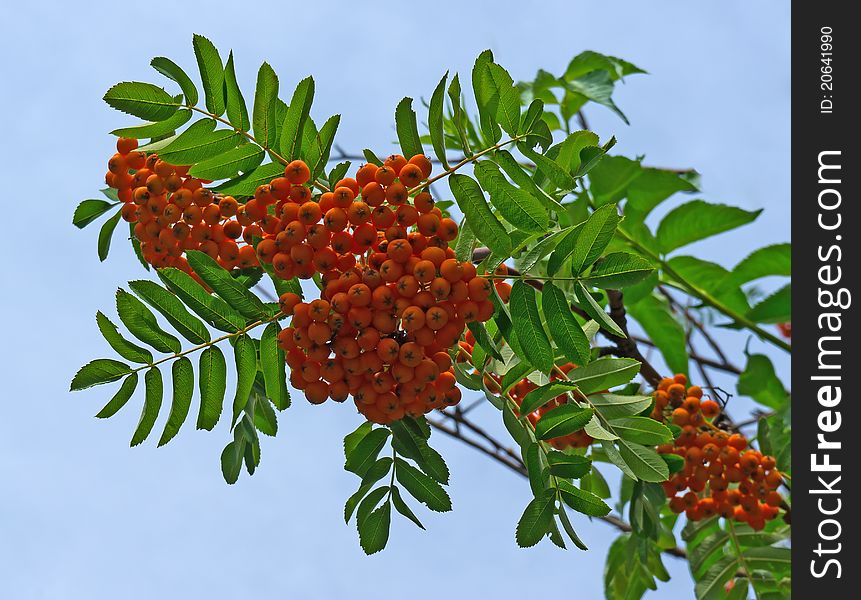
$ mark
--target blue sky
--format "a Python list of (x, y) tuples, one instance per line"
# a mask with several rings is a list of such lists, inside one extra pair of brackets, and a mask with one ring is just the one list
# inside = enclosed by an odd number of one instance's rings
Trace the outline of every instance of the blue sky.
[[(0, 597), (11, 599), (116, 598), (380, 598), (484, 595), (500, 599), (523, 597), (546, 572), (565, 577), (580, 598), (600, 598), (603, 560), (615, 532), (604, 524), (575, 521), (592, 552), (559, 551), (546, 542), (526, 552), (514, 546), (513, 528), (531, 493), (525, 482), (466, 447), (434, 435), (452, 470), (453, 514), (422, 514), (427, 533), (396, 520), (388, 550), (369, 558), (359, 550), (354, 527), (342, 524), (342, 505), (357, 483), (342, 467), (341, 438), (360, 422), (348, 405), (312, 407), (301, 401), (281, 416), (279, 438), (264, 440), (260, 472), (228, 487), (219, 472), (218, 456), (229, 435), (224, 421), (211, 433), (194, 432), (190, 422), (169, 446), (156, 450), (153, 441), (133, 450), (127, 444), (138, 418), (136, 401), (107, 423), (92, 417), (112, 393), (107, 387), (69, 395), (68, 381), (80, 365), (109, 351), (95, 328), (94, 311), (113, 313), (113, 291), (129, 279), (145, 276), (127, 247), (118, 243), (106, 264), (97, 262), (94, 230), (76, 231), (69, 222), (77, 201), (96, 196), (113, 142), (109, 130), (130, 121), (99, 100), (106, 89), (118, 80), (160, 80), (147, 64), (152, 56), (165, 54), (192, 71), (191, 33), (205, 33), (223, 50), (233, 47), (240, 81), (249, 98), (259, 62), (269, 60), (286, 88), (310, 73), (317, 79), (316, 118), (343, 113), (338, 143), (353, 152), (369, 146), (386, 155), (394, 138), (393, 109), (401, 96), (427, 97), (445, 69), (467, 74), (477, 53), (488, 47), (516, 78), (530, 78), (539, 67), (561, 73), (570, 58), (585, 48), (621, 56), (650, 71), (619, 86), (615, 98), (632, 122), (628, 127), (601, 106), (589, 110), (590, 124), (604, 139), (616, 134), (619, 154), (645, 155), (648, 165), (697, 168), (703, 175), (704, 199), (766, 210), (754, 225), (691, 249), (730, 267), (755, 245), (789, 240), (789, 10), (787, 2), (616, 2), (497, 2), (440, 2), (423, 4), (251, 2), (186, 2), (161, 9), (151, 4), (29, 2), (7, 6), (0, 41), (0, 114), (5, 114), (0, 166), (6, 185), (7, 231), (0, 239), (3, 255), (10, 257), (0, 299), (6, 327), (0, 362), (4, 386), (0, 424), (0, 469), (4, 490), (0, 504)], [(685, 598), (693, 596), (685, 564), (666, 558), (674, 579), (650, 598)], [(475, 414), (491, 431), (502, 433), (492, 408), (478, 408)], [(742, 361), (743, 337), (725, 337), (736, 363)], [(780, 372), (788, 372), (788, 359), (773, 353)]]

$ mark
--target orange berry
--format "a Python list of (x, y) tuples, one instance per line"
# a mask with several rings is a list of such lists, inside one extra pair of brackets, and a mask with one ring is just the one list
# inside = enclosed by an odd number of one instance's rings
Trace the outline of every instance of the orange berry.
[(285, 167), (284, 176), (291, 184), (305, 184), (310, 178), (310, 169), (302, 160), (294, 160)]

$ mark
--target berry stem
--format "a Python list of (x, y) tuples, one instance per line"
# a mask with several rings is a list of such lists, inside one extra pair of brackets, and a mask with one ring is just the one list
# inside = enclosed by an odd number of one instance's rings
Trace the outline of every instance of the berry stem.
[(235, 332), (223, 335), (206, 343), (195, 346), (181, 352), (173, 354), (150, 363), (145, 364), (135, 368), (130, 372), (137, 372), (149, 368), (155, 367), (161, 364), (187, 355), (209, 347), (214, 346), (223, 341), (242, 335), (255, 328), (280, 319), (287, 316), (278, 311), (274, 316), (256, 321)]
[(753, 590), (756, 600), (760, 600), (760, 595), (751, 577), (751, 572), (745, 559), (736, 535), (734, 524), (732, 519), (726, 519), (727, 525), (727, 529), (740, 565)]
[(452, 174), (464, 166), (472, 162), (476, 161), (482, 156), (525, 138), (526, 134), (521, 134), (487, 148), (469, 157), (465, 158), (445, 171), (423, 182), (408, 190), (408, 195), (412, 195), (417, 192), (428, 187), (435, 182)]

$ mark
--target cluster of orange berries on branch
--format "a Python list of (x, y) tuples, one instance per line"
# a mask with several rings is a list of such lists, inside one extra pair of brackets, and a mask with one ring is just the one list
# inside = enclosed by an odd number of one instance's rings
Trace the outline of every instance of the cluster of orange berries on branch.
[(723, 431), (710, 422), (720, 413), (720, 407), (715, 401), (703, 398), (703, 390), (697, 386), (688, 386), (686, 375), (678, 374), (671, 378), (663, 379), (654, 393), (655, 407), (652, 416), (661, 421), (669, 421), (682, 429), (673, 442), (657, 446), (658, 453), (674, 454), (684, 459), (684, 467), (663, 484), (672, 511), (676, 513), (684, 512), (689, 520), (696, 521), (716, 515), (748, 524), (755, 530), (764, 529), (766, 522), (777, 517), (783, 499), (778, 490), (782, 483), (782, 474), (777, 470), (775, 459), (748, 447), (747, 439), (742, 434)]
[[(314, 239), (326, 239), (327, 244), (317, 248), (311, 262), (322, 274), (322, 297), (306, 303), (290, 292), (280, 297), (281, 311), (293, 317), (292, 324), (280, 332), (279, 343), (286, 353), (293, 386), (304, 391), (310, 402), (343, 401), (352, 396), (359, 411), (370, 421), (388, 424), (407, 415), (417, 417), (435, 409), (457, 404), (461, 398), (447, 350), (457, 343), (469, 321), (489, 321), (494, 309), (490, 297), (493, 281), (478, 275), (471, 261), (458, 261), (448, 243), (457, 237), (457, 223), (443, 216), (425, 191), (411, 198), (407, 192), (430, 176), (430, 161), (420, 155), (409, 160), (395, 154), (380, 167), (368, 164), (360, 168), (355, 179), (345, 179), (320, 197), (322, 220)], [(261, 260), (271, 260), (277, 273), (279, 235), (266, 238), (256, 246)], [(292, 254), (302, 243), (300, 234), (289, 239)], [(311, 236), (315, 223), (306, 223), (305, 240)]]
[(145, 261), (157, 267), (173, 266), (196, 276), (182, 254), (187, 250), (200, 250), (212, 257), (227, 269), (258, 266), (257, 256), (250, 242), (255, 230), (249, 227), (250, 222), (243, 223), (243, 208), (233, 197), (225, 196), (219, 197), (203, 185), (207, 182), (188, 175), (188, 166), (176, 166), (162, 160), (155, 154), (147, 154), (137, 150), (137, 140), (120, 138), (117, 143), (118, 152), (109, 159), (106, 183), (117, 190), (118, 197), (124, 203), (121, 212), (123, 218), (134, 225), (134, 235), (140, 243), (141, 253)]

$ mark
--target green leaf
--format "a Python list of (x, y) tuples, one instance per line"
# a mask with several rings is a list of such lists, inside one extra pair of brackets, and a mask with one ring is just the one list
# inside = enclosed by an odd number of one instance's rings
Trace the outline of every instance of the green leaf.
[(471, 156), (472, 154), (469, 140), (465, 130), (465, 123), (467, 119), (462, 103), (462, 93), (459, 80), (459, 76), (456, 72), (449, 85), (448, 94), (452, 108), (452, 122), (454, 126), (462, 149), (466, 156)]
[(223, 476), (226, 482), (231, 485), (237, 481), (241, 470), (243, 456), (242, 451), (243, 443), (237, 443), (237, 441), (231, 441), (225, 447), (221, 455), (221, 467)]
[(81, 229), (85, 227), (117, 204), (99, 199), (88, 199), (82, 201), (75, 210), (73, 217), (73, 225)]
[(181, 349), (181, 342), (174, 336), (166, 332), (159, 326), (154, 315), (139, 299), (119, 288), (116, 295), (117, 311), (120, 319), (126, 327), (136, 338), (163, 353), (179, 353)]
[(524, 143), (518, 142), (517, 146), (521, 153), (535, 163), (537, 171), (545, 176), (560, 190), (573, 190), (576, 186), (576, 181), (561, 165), (549, 157), (534, 151)]
[(640, 363), (634, 359), (628, 358), (619, 358), (605, 357), (596, 360), (585, 366), (571, 370), (568, 374), (568, 379), (579, 387), (583, 394), (590, 394), (628, 383), (639, 373)]
[(523, 358), (542, 372), (549, 372), (553, 366), (554, 354), (540, 317), (535, 290), (521, 280), (517, 280), (513, 285), (510, 300), (511, 312), (518, 317), (512, 323), (516, 337), (524, 355)]
[(121, 211), (118, 210), (112, 217), (105, 221), (100, 230), (98, 237), (98, 241), (97, 248), (100, 261), (104, 261), (107, 257), (109, 252), (112, 237), (115, 229), (121, 217)]
[(677, 192), (693, 192), (698, 190), (697, 186), (691, 181), (691, 176), (697, 172), (680, 173), (663, 169), (641, 167), (639, 176), (634, 179), (628, 187), (627, 194), (628, 200), (625, 207), (626, 216), (630, 218), (636, 213), (636, 218), (641, 221), (659, 204)]
[(441, 162), (444, 169), (448, 170), (449, 167), (446, 156), (446, 146), (444, 136), (444, 117), (443, 113), (445, 93), (445, 86), (449, 72), (446, 72), (436, 87), (431, 97), (428, 116), (428, 128), (433, 148), (439, 161)]
[(161, 313), (170, 324), (184, 337), (193, 344), (203, 344), (210, 341), (210, 335), (204, 324), (189, 312), (178, 298), (154, 282), (147, 280), (129, 281), (129, 286), (141, 299)]
[(212, 181), (236, 177), (241, 173), (248, 173), (260, 165), (264, 158), (264, 150), (255, 144), (248, 143), (238, 146), (218, 155), (195, 164), (189, 171), (190, 175), (202, 179)]
[(593, 270), (583, 280), (590, 285), (604, 289), (621, 289), (640, 282), (654, 272), (654, 266), (646, 259), (638, 255), (625, 252), (615, 252), (607, 255), (594, 264)]
[(739, 566), (737, 557), (732, 556), (725, 556), (709, 568), (705, 575), (695, 585), (696, 598), (700, 599), (713, 598), (720, 598), (723, 594), (723, 588), (726, 583), (735, 576)]
[(358, 521), (358, 530), (360, 538), (360, 544), (362, 548), (367, 555), (371, 555), (384, 549), (388, 541), (391, 518), (391, 504), (387, 502), (369, 514), (365, 519)]
[(558, 512), (559, 519), (565, 531), (573, 543), (580, 549), (584, 551), (588, 551), (588, 547), (585, 544), (579, 537), (574, 529), (566, 512), (564, 506), (560, 506)]
[(197, 429), (212, 430), (220, 418), (226, 387), (226, 363), (224, 355), (217, 346), (209, 346), (203, 350), (200, 356), (199, 375), (199, 384), (201, 403), (197, 421)]
[(564, 82), (566, 88), (572, 92), (579, 94), (594, 102), (608, 107), (622, 119), (626, 124), (630, 124), (628, 120), (612, 99), (613, 85), (613, 81), (608, 71), (600, 70), (596, 70), (575, 79), (571, 79)]
[(548, 327), (554, 340), (559, 348), (572, 363), (585, 366), (591, 359), (590, 354), (591, 350), (590, 343), (583, 330), (573, 313), (570, 306), (563, 292), (551, 282), (547, 281), (544, 285), (542, 292), (542, 309), (546, 318)]
[(351, 454), (361, 440), (364, 439), (373, 428), (372, 423), (364, 421), (352, 432), (344, 437), (343, 444), (345, 459)]
[(626, 416), (639, 414), (651, 406), (653, 399), (651, 396), (634, 395), (634, 396), (611, 394), (597, 394), (589, 396), (589, 402), (607, 419), (613, 419)]
[(232, 51), (230, 51), (224, 72), (224, 79), (226, 95), (226, 110), (229, 121), (233, 127), (246, 132), (250, 131), (251, 125), (246, 104), (236, 79), (233, 55)]
[(624, 461), (636, 477), (644, 481), (660, 483), (667, 480), (669, 476), (669, 470), (665, 461), (652, 449), (620, 438), (617, 443), (619, 452)]
[(257, 370), (257, 351), (254, 343), (248, 335), (244, 334), (236, 338), (234, 346), (234, 355), (237, 377), (236, 390), (233, 403), (233, 414), (232, 423), (236, 423), (239, 416), (247, 404), (253, 388)]
[(560, 381), (554, 381), (538, 387), (528, 393), (523, 399), (519, 411), (523, 420), (531, 413), (539, 409), (551, 400), (560, 396), (565, 396), (570, 392), (577, 389), (577, 384), (567, 381), (562, 380)]
[(246, 408), (246, 418), (253, 413), (253, 421), (254, 429), (272, 437), (276, 436), (278, 431), (278, 422), (277, 415), (271, 402), (262, 393), (258, 393), (256, 385)]
[[(489, 96), (493, 93), (492, 80), (490, 85), (485, 84), (485, 77), (487, 70), (487, 66), (493, 62), (493, 56), (490, 50), (484, 50), (476, 59), (471, 74), (472, 85), (478, 109), (478, 116), (477, 120), (483, 136), (488, 143), (496, 143), (501, 137), (501, 130), (495, 117), (495, 107), (488, 107), (491, 100)], [(471, 129), (472, 125), (465, 115), (458, 115), (458, 108), (455, 108), (455, 123), (458, 128), (466, 127)], [(456, 74), (451, 85), (458, 83), (458, 99), (452, 98), (452, 104), (459, 104), (459, 85)], [(498, 95), (496, 95), (496, 104), (498, 107)], [(451, 87), (448, 94), (452, 95)]]
[(253, 131), (255, 138), (260, 145), (266, 148), (271, 148), (278, 142), (275, 138), (276, 126), (276, 100), (278, 95), (279, 85), (278, 77), (268, 63), (264, 62), (258, 71), (252, 116)]
[(235, 279), (211, 257), (200, 251), (189, 250), (186, 254), (189, 264), (205, 283), (210, 287), (226, 302), (233, 308), (244, 316), (250, 319), (263, 319), (268, 315), (265, 305), (256, 295)]
[(740, 395), (751, 397), (759, 403), (776, 410), (784, 409), (789, 404), (789, 397), (775, 371), (771, 360), (763, 354), (753, 354), (748, 356), (747, 364), (744, 371), (739, 377), (737, 383), (737, 390)]
[(397, 479), (415, 499), (424, 504), (431, 510), (437, 512), (445, 512), (450, 511), (452, 507), (450, 498), (441, 485), (430, 477), (400, 458), (395, 458), (395, 473)]
[(163, 121), (172, 116), (180, 106), (178, 102), (162, 88), (149, 83), (135, 82), (121, 82), (110, 88), (103, 97), (104, 101), (110, 106), (115, 109), (140, 118), (151, 121)]
[(481, 241), (494, 253), (501, 256), (509, 256), (512, 249), (511, 239), (508, 233), (492, 212), (478, 183), (467, 175), (453, 174), (449, 178), (449, 186), (460, 208), (463, 212), (472, 230)]
[(374, 463), (387, 440), (390, 434), (389, 430), (385, 428), (377, 428), (372, 430), (364, 436), (347, 456), (345, 465), (345, 469), (362, 477)]
[(554, 250), (561, 239), (568, 235), (569, 230), (566, 229), (554, 232), (544, 238), (530, 249), (525, 252), (517, 259), (516, 263), (521, 272), (527, 272), (533, 268), (537, 263), (548, 255)]
[(736, 265), (723, 283), (724, 285), (737, 286), (767, 276), (791, 276), (791, 244), (786, 243), (767, 246), (756, 250)]
[(239, 196), (253, 196), (256, 189), (260, 185), (269, 183), (274, 178), (284, 175), (284, 167), (280, 163), (272, 162), (266, 163), (238, 177), (222, 183), (212, 189), (217, 192), (224, 194)]
[(589, 190), (597, 207), (613, 202), (617, 202), (625, 197), (628, 187), (642, 172), (639, 161), (634, 160), (621, 156), (606, 156), (589, 172)]
[(619, 337), (626, 338), (624, 331), (620, 328), (596, 301), (581, 282), (577, 282), (575, 289), (575, 294), (579, 302), (590, 317), (596, 321), (602, 328)]
[(315, 180), (323, 171), (328, 161), (335, 136), (340, 120), (340, 115), (333, 115), (324, 124), (315, 137), (309, 149), (306, 154), (306, 161), (311, 172), (311, 180)]
[(510, 184), (492, 161), (486, 160), (477, 162), (474, 167), (475, 174), (482, 187), (489, 192), (491, 202), (508, 222), (521, 230), (539, 233), (546, 232), (550, 224), (548, 212), (537, 199), (528, 192)]
[(538, 422), (535, 428), (535, 434), (538, 439), (545, 440), (567, 435), (580, 430), (590, 421), (594, 412), (591, 408), (581, 408), (573, 404), (564, 404), (544, 414)]
[(96, 359), (82, 367), (76, 374), (71, 383), (71, 391), (76, 391), (118, 380), (125, 375), (132, 372), (131, 367), (122, 362), (110, 359)]
[(290, 397), (286, 382), (284, 351), (278, 345), (278, 335), (280, 328), (278, 324), (274, 322), (266, 326), (260, 340), (260, 363), (264, 378), (266, 395), (279, 410), (285, 410), (290, 404)]
[(232, 333), (245, 327), (245, 319), (221, 299), (206, 292), (204, 288), (188, 274), (175, 268), (164, 268), (158, 270), (159, 277), (172, 292), (178, 296), (183, 303), (208, 323), (219, 330)]
[(589, 516), (600, 517), (607, 515), (610, 511), (610, 507), (600, 498), (591, 492), (580, 489), (566, 481), (561, 481), (559, 488), (563, 501), (571, 508), (576, 511)]
[(788, 284), (766, 298), (756, 305), (747, 313), (747, 317), (753, 321), (759, 323), (779, 323), (791, 321), (792, 316), (791, 309), (791, 284)]
[(457, 259), (461, 261), (471, 261), (476, 240), (475, 236), (464, 217), (459, 226), (459, 234), (456, 241), (455, 248), (455, 254)]
[[(165, 57), (156, 57), (151, 60), (150, 65), (158, 72), (179, 84), (185, 97), (185, 104), (188, 106), (195, 106), (198, 101), (198, 93), (196, 87), (191, 79), (182, 68), (170, 59)], [(143, 137), (156, 137), (154, 136), (140, 136)], [(188, 112), (190, 118), (190, 111), (185, 111)]]
[(520, 121), (520, 100), (519, 93), (511, 77), (505, 69), (496, 63), (489, 62), (483, 70), (481, 84), (483, 90), (482, 94), (487, 110), (501, 126), (503, 130), (512, 137), (516, 135)]
[(193, 46), (200, 72), (207, 110), (216, 116), (223, 114), (225, 110), (224, 77), (224, 70), (223, 63), (217, 50), (210, 40), (203, 36), (196, 34), (193, 37)]
[(616, 204), (610, 204), (601, 207), (594, 211), (579, 229), (571, 257), (572, 267), (574, 274), (580, 274), (598, 258), (612, 239), (620, 219)]
[(688, 373), (687, 339), (685, 330), (681, 323), (674, 317), (667, 302), (653, 295), (649, 295), (637, 302), (626, 306), (628, 314), (635, 319), (660, 351), (667, 365), (673, 373)]
[(631, 416), (612, 419), (609, 424), (612, 426), (613, 432), (623, 439), (643, 445), (652, 446), (668, 442), (672, 439), (673, 435), (670, 429), (661, 423), (648, 417)]
[(476, 339), (476, 341), (485, 352), (494, 358), (500, 361), (504, 360), (499, 350), (494, 342), (490, 337), (485, 326), (480, 322), (474, 321), (467, 324), (468, 329), (472, 332)]
[(150, 351), (135, 344), (127, 340), (120, 334), (116, 325), (107, 318), (101, 311), (96, 313), (96, 319), (98, 327), (103, 336), (113, 349), (121, 356), (127, 360), (137, 363), (146, 364), (153, 362), (153, 357)]
[(215, 121), (211, 119), (201, 119), (193, 124), (159, 152), (160, 158), (175, 165), (192, 165), (220, 155), (238, 145), (243, 137), (233, 130), (225, 129), (215, 130)]
[(170, 135), (192, 118), (192, 111), (187, 109), (179, 109), (174, 115), (163, 121), (146, 123), (136, 126), (114, 129), (110, 134), (122, 137), (139, 139), (150, 138), (159, 138)]
[(285, 159), (290, 160), (299, 159), (303, 129), (309, 116), (314, 94), (315, 87), (313, 78), (309, 76), (299, 82), (295, 89), (281, 127), (281, 133), (279, 146)]
[(173, 399), (168, 419), (158, 445), (160, 447), (168, 443), (178, 432), (188, 415), (191, 403), (194, 387), (194, 375), (191, 361), (184, 356), (173, 362), (172, 370)]
[(425, 528), (417, 517), (401, 497), (399, 488), (395, 487), (391, 487), (391, 498), (395, 507), (398, 512), (410, 520), (420, 528), (424, 530)]
[(672, 279), (679, 279), (694, 287), (707, 292), (726, 306), (739, 313), (744, 314), (748, 312), (750, 308), (746, 294), (739, 287), (724, 283), (730, 275), (729, 271), (717, 264), (691, 256), (677, 255), (667, 261), (667, 270), (679, 276)]
[(506, 393), (517, 383), (530, 374), (535, 371), (535, 368), (526, 361), (521, 361), (510, 367), (503, 377), (502, 386), (503, 392)]
[(535, 198), (548, 210), (552, 210), (561, 213), (565, 211), (564, 206), (535, 183), (531, 173), (528, 173), (520, 163), (515, 159), (511, 153), (504, 149), (499, 149), (493, 153), (493, 159), (512, 181), (517, 186), (531, 195)]
[(163, 384), (162, 375), (159, 369), (154, 367), (149, 369), (145, 376), (145, 399), (139, 422), (129, 445), (133, 447), (143, 442), (148, 436), (154, 425), (161, 407), (163, 396)]
[(422, 433), (417, 422), (408, 418), (405, 418), (390, 425), (395, 439), (398, 443), (400, 453), (416, 462), (419, 467), (427, 474), (440, 483), (448, 484), (450, 475), (449, 470), (443, 458), (437, 451), (430, 447)]
[(397, 136), (404, 156), (408, 159), (419, 154), (423, 154), (423, 150), (418, 130), (415, 111), (412, 108), (413, 98), (405, 97), (398, 103), (395, 113), (395, 120)]
[(578, 479), (584, 476), (591, 471), (591, 459), (577, 455), (571, 455), (556, 451), (551, 451), (548, 455), (548, 459), (550, 466), (550, 472), (554, 475), (569, 479)]
[[(354, 511), (374, 484), (388, 474), (393, 463), (392, 457), (383, 457), (376, 461), (366, 473), (357, 492), (352, 495), (346, 502), (344, 512), (345, 523), (348, 523)], [(388, 489), (388, 486), (376, 490), (369, 495), (370, 509), (369, 505), (364, 503), (364, 508), (368, 513), (378, 503)], [(360, 513), (361, 518), (366, 518), (367, 513)]]
[(95, 416), (98, 418), (108, 418), (114, 415), (126, 404), (133, 394), (136, 388), (138, 381), (138, 376), (137, 372), (131, 372), (123, 381), (119, 389), (112, 398)]
[(549, 487), (550, 480), (546, 466), (546, 461), (543, 459), (542, 450), (538, 443), (530, 442), (523, 453), (524, 459), (531, 488), (533, 493), (536, 497), (543, 495), (544, 491)]
[(555, 490), (549, 490), (544, 496), (531, 500), (524, 511), (517, 525), (515, 537), (518, 545), (523, 548), (534, 546), (549, 532), (553, 519), (555, 500)]
[(658, 227), (656, 235), (657, 242), (663, 252), (668, 253), (683, 246), (744, 225), (756, 219), (762, 211), (746, 211), (742, 209), (721, 204), (711, 204), (701, 200), (695, 200), (677, 207), (665, 216)]
[(547, 273), (552, 276), (559, 270), (567, 259), (571, 256), (575, 249), (583, 223), (562, 230), (560, 239), (556, 243), (547, 263)]

